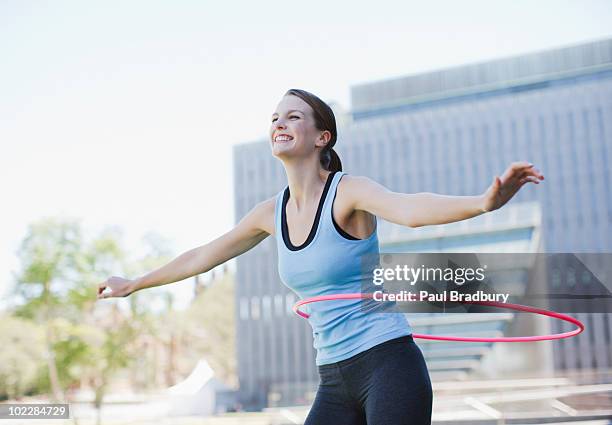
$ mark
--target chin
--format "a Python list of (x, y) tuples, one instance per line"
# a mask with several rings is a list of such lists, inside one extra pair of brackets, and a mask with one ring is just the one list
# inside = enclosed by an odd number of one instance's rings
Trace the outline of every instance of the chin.
[(284, 146), (275, 144), (273, 144), (272, 147), (272, 152), (278, 154), (282, 154), (291, 152), (293, 147)]

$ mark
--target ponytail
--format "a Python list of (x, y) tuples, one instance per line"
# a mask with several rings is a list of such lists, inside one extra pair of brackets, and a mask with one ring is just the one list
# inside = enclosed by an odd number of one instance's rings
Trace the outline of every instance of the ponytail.
[(290, 89), (284, 94), (296, 96), (306, 102), (312, 109), (316, 127), (319, 131), (330, 131), (331, 137), (326, 147), (321, 150), (320, 155), (320, 162), (323, 168), (329, 171), (342, 171), (342, 166), (340, 158), (333, 148), (337, 140), (337, 132), (335, 116), (331, 107), (315, 95), (304, 90), (298, 89)]
[(325, 169), (332, 172), (342, 171), (342, 164), (340, 159), (336, 151), (332, 148), (325, 148), (321, 153), (321, 164), (323, 167)]

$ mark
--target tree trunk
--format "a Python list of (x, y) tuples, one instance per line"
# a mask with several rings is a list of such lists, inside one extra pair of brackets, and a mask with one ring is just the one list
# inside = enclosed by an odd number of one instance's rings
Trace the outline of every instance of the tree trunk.
[(101, 410), (104, 396), (105, 392), (105, 385), (106, 385), (104, 377), (96, 377), (95, 381), (95, 390), (94, 405), (96, 409), (96, 424), (99, 425), (101, 424)]
[(51, 332), (50, 316), (49, 287), (49, 282), (47, 281), (44, 285), (45, 313), (46, 335), (47, 360), (47, 364), (53, 399), (57, 402), (63, 402), (63, 394), (59, 380), (54, 350), (53, 349), (53, 344)]

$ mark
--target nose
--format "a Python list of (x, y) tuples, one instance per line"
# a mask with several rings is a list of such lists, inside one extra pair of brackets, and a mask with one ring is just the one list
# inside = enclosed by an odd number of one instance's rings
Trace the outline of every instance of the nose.
[(286, 130), (286, 125), (279, 120), (277, 120), (274, 124), (273, 126), (272, 135), (276, 134), (284, 130)]

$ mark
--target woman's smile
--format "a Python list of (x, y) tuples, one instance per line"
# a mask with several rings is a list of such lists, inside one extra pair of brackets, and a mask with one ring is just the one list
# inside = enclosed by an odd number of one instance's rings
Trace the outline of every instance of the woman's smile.
[(279, 134), (281, 135), (277, 135), (274, 140), (277, 143), (282, 143), (290, 141), (294, 140), (293, 139), (293, 137), (285, 134)]

